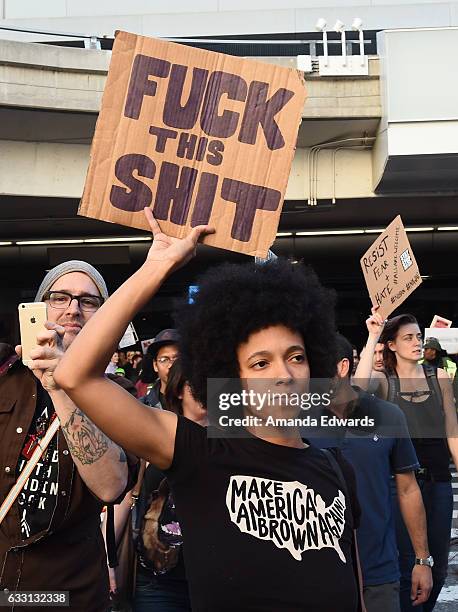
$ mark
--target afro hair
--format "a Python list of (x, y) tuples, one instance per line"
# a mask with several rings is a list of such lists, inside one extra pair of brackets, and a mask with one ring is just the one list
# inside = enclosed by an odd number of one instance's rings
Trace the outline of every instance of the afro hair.
[(283, 258), (260, 266), (253, 264), (225, 264), (211, 269), (198, 279), (199, 290), (192, 304), (183, 304), (175, 313), (176, 326), (180, 335), (180, 357), (184, 374), (196, 399), (206, 406), (207, 390), (207, 378), (239, 378), (238, 347), (247, 340), (251, 334), (271, 326), (282, 325), (302, 335), (309, 364), (311, 378), (329, 378), (334, 376), (336, 367), (335, 346), (334, 292), (324, 288), (311, 268), (292, 264)]

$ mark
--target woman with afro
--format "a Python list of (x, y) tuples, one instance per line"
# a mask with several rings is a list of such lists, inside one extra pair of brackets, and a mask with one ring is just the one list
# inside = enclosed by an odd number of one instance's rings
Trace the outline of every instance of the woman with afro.
[[(308, 389), (309, 378), (333, 377), (335, 364), (333, 299), (312, 272), (284, 261), (263, 265), (225, 265), (207, 273), (199, 280), (199, 290), (193, 304), (181, 307), (176, 316), (184, 375), (195, 398), (214, 413), (218, 408), (207, 404), (207, 382), (211, 379), (236, 380), (240, 389), (273, 390), (283, 398), (261, 406), (254, 401), (243, 406), (242, 415), (252, 419), (239, 437), (226, 437), (223, 431), (204, 427), (174, 413), (146, 407), (103, 376), (103, 370), (129, 322), (157, 291), (166, 278), (193, 256), (199, 237), (213, 231), (206, 226), (195, 227), (185, 239), (172, 238), (161, 232), (149, 208), (145, 211), (155, 238), (144, 265), (113, 294), (80, 333), (54, 372), (55, 380), (73, 400), (110, 438), (167, 473), (184, 538), (184, 556), (193, 610), (349, 612), (360, 610), (353, 531), (357, 526), (359, 510), (351, 467), (337, 454), (327, 454), (302, 440), (298, 428), (271, 425), (262, 428), (267, 416), (296, 416), (300, 409), (288, 406), (285, 398)], [(56, 326), (56, 342), (61, 330)]]

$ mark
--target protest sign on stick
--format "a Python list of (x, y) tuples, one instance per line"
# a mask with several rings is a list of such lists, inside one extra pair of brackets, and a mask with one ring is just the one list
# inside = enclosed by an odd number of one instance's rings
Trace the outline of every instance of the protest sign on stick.
[(143, 213), (143, 207), (150, 207), (162, 230), (171, 236), (182, 237), (198, 224), (211, 224), (217, 232), (204, 238), (206, 244), (265, 258), (275, 238), (306, 96), (303, 75), (294, 69), (217, 53), (118, 31), (113, 49), (111, 62), (92, 146), (88, 174), (78, 214), (142, 229), (149, 229)]
[(373, 306), (379, 306), (379, 312), (383, 318), (387, 318), (395, 309), (399, 307), (412, 292), (420, 285), (422, 281), (418, 267), (401, 218), (399, 214), (379, 236), (363, 256), (360, 261), (364, 277)]

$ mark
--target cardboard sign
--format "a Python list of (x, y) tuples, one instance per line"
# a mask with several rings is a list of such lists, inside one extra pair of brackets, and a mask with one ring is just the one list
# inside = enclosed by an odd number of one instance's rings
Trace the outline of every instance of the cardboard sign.
[(379, 312), (383, 318), (387, 318), (395, 309), (399, 307), (412, 292), (420, 285), (422, 281), (418, 267), (400, 216), (397, 216), (376, 240), (360, 260), (367, 287), (373, 306), (379, 306)]
[(306, 96), (302, 75), (296, 70), (198, 49), (119, 31), (114, 44), (111, 62), (92, 146), (89, 170), (78, 214), (142, 229), (149, 229), (142, 208), (150, 206), (163, 231), (171, 236), (183, 237), (196, 225), (211, 224), (217, 232), (203, 240), (207, 244), (264, 258), (275, 237), (295, 148), (298, 129)]
[(434, 315), (433, 319), (430, 325), (430, 328), (451, 328), (452, 324), (452, 321), (438, 315)]
[(138, 340), (138, 336), (132, 323), (130, 323), (127, 328), (124, 334), (119, 343), (119, 350), (130, 346), (135, 345)]
[(424, 335), (425, 340), (430, 337), (436, 338), (439, 342), (442, 348), (448, 352), (446, 353), (453, 355), (458, 353), (458, 328), (426, 328)]

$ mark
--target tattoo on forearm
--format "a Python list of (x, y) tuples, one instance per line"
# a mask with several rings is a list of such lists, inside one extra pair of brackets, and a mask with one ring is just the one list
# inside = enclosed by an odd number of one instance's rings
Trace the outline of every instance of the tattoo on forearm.
[(73, 457), (79, 460), (82, 465), (89, 465), (94, 463), (102, 457), (107, 451), (111, 442), (78, 408), (75, 408), (67, 422), (62, 428), (64, 434), (70, 451)]

